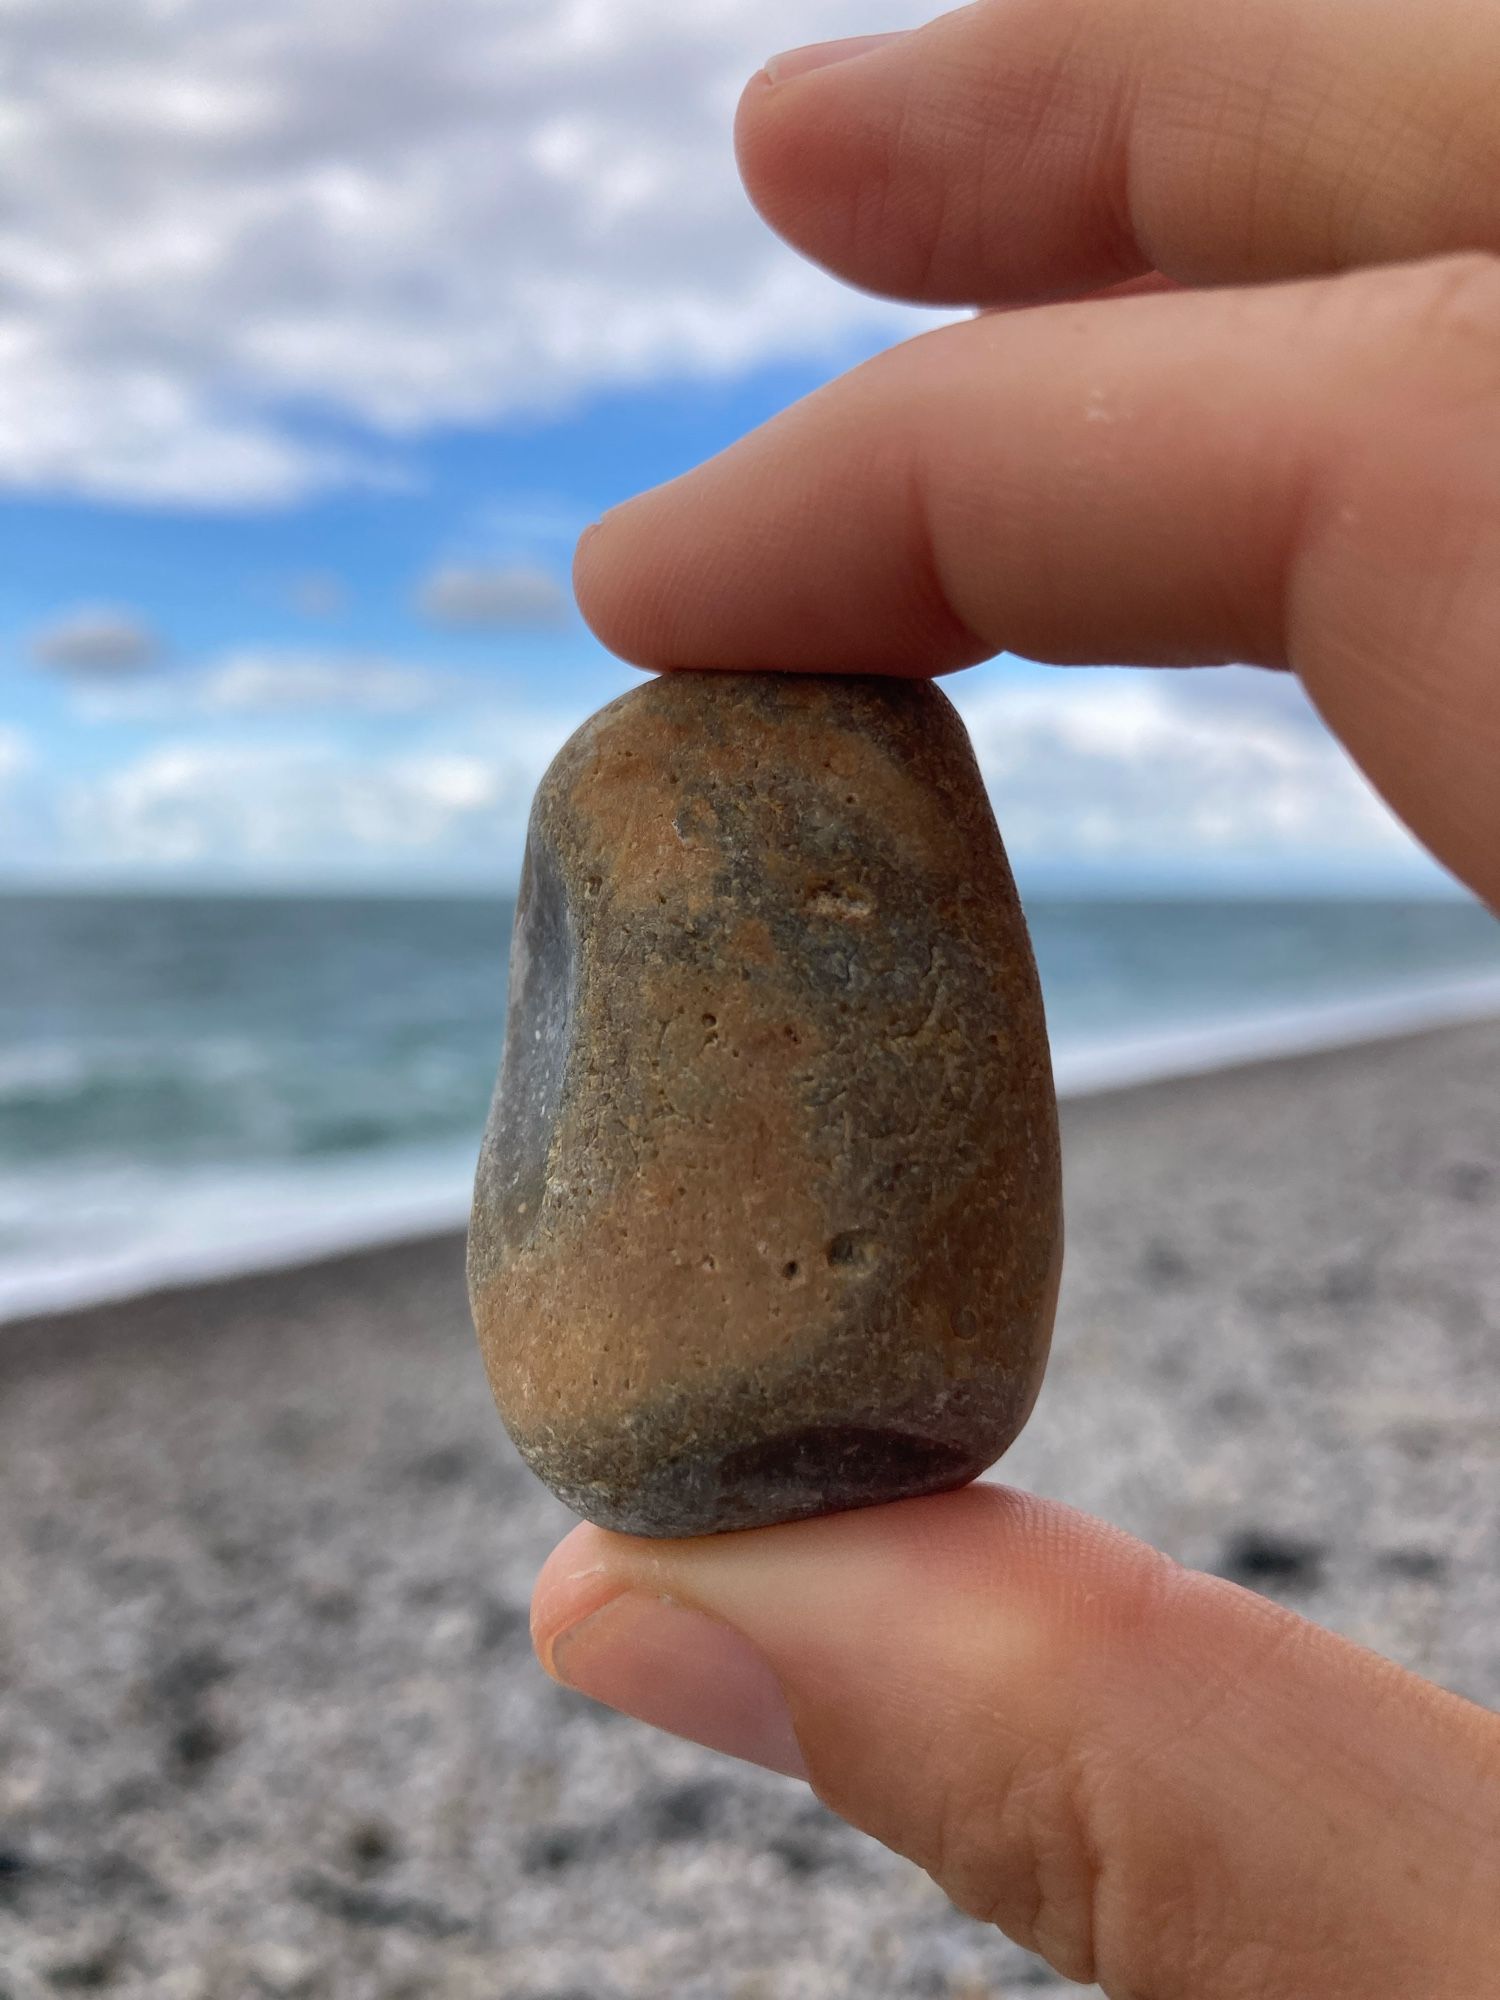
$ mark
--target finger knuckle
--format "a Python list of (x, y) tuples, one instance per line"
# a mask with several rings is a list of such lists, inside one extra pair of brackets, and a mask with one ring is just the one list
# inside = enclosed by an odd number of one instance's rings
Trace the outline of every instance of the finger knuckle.
[[(1065, 1976), (1085, 1983), (1101, 1978), (1101, 1967), (1120, 1961), (1130, 1920), (1129, 1882), (1140, 1866), (1141, 1821), (1130, 1783), (1129, 1756), (1086, 1697), (1080, 1696), (1067, 1721), (1045, 1739), (1020, 1744), (1011, 1755), (973, 1771), (948, 1797), (937, 1832), (938, 1878), (960, 1909), (1001, 1928), (1044, 1957)], [(1178, 1573), (1172, 1564), (1142, 1562), (1130, 1577), (1117, 1576), (1112, 1597), (1114, 1642), (1142, 1645), (1170, 1602)], [(1062, 1655), (1033, 1664), (1056, 1684), (1067, 1684), (1076, 1662)]]
[(1095, 1923), (1099, 1865), (1093, 1830), (1093, 1791), (1085, 1757), (1050, 1745), (1031, 1745), (1020, 1751), (1001, 1774), (990, 1769), (952, 1787), (943, 1800), (927, 1858), (928, 1869), (958, 1908), (979, 1921), (996, 1926), (1042, 1956), (1066, 1976), (1086, 1983), (1095, 1977)]

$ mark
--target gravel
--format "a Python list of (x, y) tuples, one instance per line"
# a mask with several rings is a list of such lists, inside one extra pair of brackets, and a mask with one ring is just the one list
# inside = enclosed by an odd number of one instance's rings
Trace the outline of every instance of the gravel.
[[(96, 1992), (117, 2000), (693, 2000), (1025, 2000), (1066, 1991), (1038, 1962), (956, 1913), (922, 1874), (829, 1817), (804, 1789), (661, 1738), (553, 1688), (530, 1659), (526, 1605), (533, 1573), (569, 1518), (525, 1473), (498, 1429), (466, 1320), (460, 1242), (443, 1238), (0, 1331), (0, 2000)], [(1035, 1421), (1005, 1464), (1008, 1479), (1107, 1515), (1194, 1565), (1233, 1576), (1485, 1703), (1500, 1700), (1500, 1368), (1500, 1022), (1138, 1090), (1069, 1105), (1064, 1120), (1071, 1252), (1054, 1365)]]

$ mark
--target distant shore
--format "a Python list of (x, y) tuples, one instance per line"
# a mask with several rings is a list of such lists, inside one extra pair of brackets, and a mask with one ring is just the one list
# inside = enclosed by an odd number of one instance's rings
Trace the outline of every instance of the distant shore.
[[(250, 1994), (342, 2000), (525, 2000), (587, 1992), (592, 1998), (911, 2000), (936, 1993), (1015, 1999), (1071, 1994), (996, 1936), (958, 1916), (917, 1872), (831, 1820), (806, 1792), (617, 1721), (552, 1688), (530, 1659), (525, 1605), (537, 1565), (570, 1518), (524, 1471), (499, 1429), (467, 1322), (460, 1236), (452, 1232), (301, 1268), (187, 1288), (7, 1329), (0, 1352), (0, 1983), (21, 1999), (86, 1986), (128, 2000)], [(1500, 1561), (1500, 1020), (1092, 1096), (1064, 1107), (1069, 1256), (1054, 1359), (1035, 1419), (1001, 1468), (1008, 1479), (1099, 1513), (1194, 1565), (1237, 1577), (1484, 1703), (1500, 1700), (1493, 1618)]]
[[(301, 1166), (225, 1171), (220, 1195), (207, 1180), (201, 1216), (187, 1197), (169, 1242), (28, 1276), (0, 1272), (0, 1341), (16, 1322), (147, 1297), (156, 1291), (284, 1270), (461, 1230), (466, 1223), (475, 1143), (352, 1161), (337, 1181), (309, 1198)], [(1067, 1101), (1292, 1057), (1401, 1039), (1454, 1025), (1500, 1019), (1500, 977), (1482, 974), (1418, 983), (1356, 999), (1253, 1012), (1208, 1026), (1178, 1026), (1154, 1034), (1062, 1043), (1054, 1057), (1059, 1096)], [(232, 1232), (221, 1210), (235, 1213)]]

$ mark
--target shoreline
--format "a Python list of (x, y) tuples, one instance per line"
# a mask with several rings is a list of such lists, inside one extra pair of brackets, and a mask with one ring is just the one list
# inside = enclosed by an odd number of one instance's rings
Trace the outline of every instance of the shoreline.
[[(919, 1872), (832, 1819), (804, 1789), (622, 1721), (559, 1688), (534, 1664), (526, 1611), (537, 1568), (573, 1519), (525, 1469), (496, 1416), (464, 1299), (462, 1238), (455, 1233), (28, 1323), (0, 1340), (0, 1578), (7, 1694), (0, 1716), (6, 1812), (0, 1982), (26, 1996), (103, 1981), (119, 2000), (213, 2000), (222, 1994), (374, 2000), (671, 1994), (678, 2000), (921, 2000), (924, 1995), (1078, 1993), (953, 1907)], [(1476, 1703), (1500, 1704), (1494, 1611), (1500, 1544), (1497, 1216), (1500, 1211), (1500, 1019), (1077, 1098), (1063, 1105), (1068, 1252), (1052, 1358), (1037, 1409), (995, 1476), (1132, 1532), (1179, 1562), (1259, 1590)]]
[[(1079, 1048), (1058, 1061), (1058, 1099), (1063, 1110), (1167, 1089), (1258, 1073), (1270, 1076), (1289, 1068), (1362, 1055), (1372, 1049), (1442, 1038), (1465, 1027), (1500, 1022), (1500, 980), (1484, 978), (1349, 1003), (1248, 1017), (1243, 1022), (1110, 1044), (1108, 1051)], [(468, 1222), (468, 1167), (461, 1192), (445, 1197), (408, 1193), (392, 1201), (384, 1227), (343, 1224), (333, 1218), (280, 1235), (263, 1246), (237, 1244), (186, 1251), (168, 1266), (141, 1270), (138, 1280), (113, 1281), (103, 1273), (67, 1274), (9, 1297), (0, 1276), (0, 1353), (23, 1332), (262, 1280), (290, 1280), (463, 1238)]]

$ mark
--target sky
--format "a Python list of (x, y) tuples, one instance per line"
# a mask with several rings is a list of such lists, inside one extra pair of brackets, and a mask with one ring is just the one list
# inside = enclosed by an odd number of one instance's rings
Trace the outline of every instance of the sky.
[[(566, 588), (572, 542), (605, 506), (686, 468), (846, 367), (922, 325), (921, 316), (856, 294), (802, 263), (756, 220), (735, 177), (729, 129), (742, 82), (778, 47), (920, 20), (896, 0), (230, 0), (0, 0), (0, 784), (0, 881), (129, 886), (504, 888), (514, 883), (536, 779), (572, 727), (638, 678), (591, 640)], [(1048, 887), (1429, 890), (1445, 881), (1371, 795), (1289, 679), (1236, 669), (1199, 673), (1049, 670), (1005, 659), (945, 684), (968, 720), (1019, 875)]]

